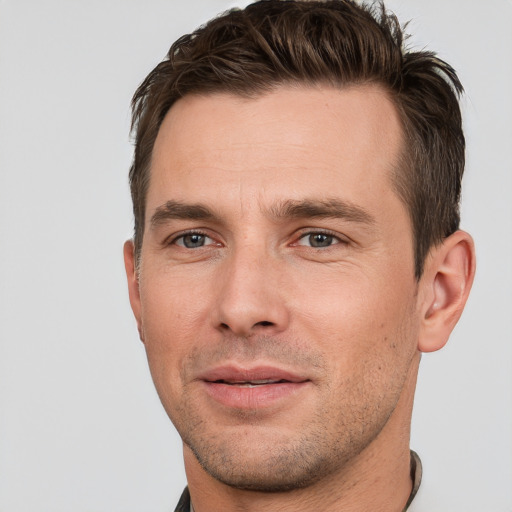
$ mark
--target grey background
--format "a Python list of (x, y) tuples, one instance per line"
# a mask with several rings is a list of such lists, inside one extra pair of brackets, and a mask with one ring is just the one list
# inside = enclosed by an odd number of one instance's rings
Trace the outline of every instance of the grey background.
[[(128, 137), (130, 97), (141, 80), (165, 54), (172, 40), (235, 3), (223, 0), (164, 1), (106, 0), (0, 0), (0, 512), (130, 512), (172, 510), (185, 482), (179, 439), (164, 413), (154, 391), (128, 303), (122, 260), (122, 242), (131, 235), (132, 215), (126, 178), (132, 152)], [(449, 344), (440, 352), (423, 356), (413, 422), (412, 445), (423, 457), (425, 488), (456, 503), (454, 512), (511, 512), (512, 452), (512, 275), (512, 211), (512, 2), (505, 0), (474, 1), (394, 0), (387, 3), (403, 20), (414, 19), (409, 26), (415, 46), (429, 46), (456, 67), (468, 93), (463, 101), (468, 147), (462, 226), (473, 234), (477, 244), (478, 270), (473, 292), (465, 312)]]

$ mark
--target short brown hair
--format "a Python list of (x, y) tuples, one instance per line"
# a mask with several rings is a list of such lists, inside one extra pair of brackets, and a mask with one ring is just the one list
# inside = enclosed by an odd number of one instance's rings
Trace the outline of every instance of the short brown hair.
[(399, 168), (393, 177), (394, 187), (409, 211), (413, 228), (416, 278), (421, 277), (425, 258), (430, 248), (458, 229), (461, 180), (464, 168), (465, 144), (458, 98), (462, 91), (462, 86), (453, 68), (429, 51), (410, 51), (404, 44), (404, 34), (396, 17), (386, 11), (382, 2), (376, 6), (361, 5), (352, 0), (335, 0), (323, 1), (263, 0), (250, 5), (243, 10), (233, 9), (212, 20), (191, 34), (185, 35), (172, 44), (165, 60), (155, 67), (136, 91), (132, 101), (132, 130), (135, 134), (135, 151), (130, 176), (135, 222), (134, 242), (137, 262), (139, 261), (144, 229), (146, 196), (149, 183), (152, 151), (161, 123), (174, 102), (187, 94), (225, 92), (248, 97), (256, 96), (284, 84), (327, 85), (339, 88), (352, 84), (375, 83), (387, 90), (399, 113), (403, 128), (405, 145)]

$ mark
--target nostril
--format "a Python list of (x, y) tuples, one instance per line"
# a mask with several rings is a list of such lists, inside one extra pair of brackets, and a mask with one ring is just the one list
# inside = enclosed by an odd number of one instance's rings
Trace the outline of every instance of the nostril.
[[(253, 335), (259, 328), (263, 328), (272, 327), (276, 325), (274, 322), (268, 321), (261, 321), (252, 325), (252, 327), (247, 330), (243, 325), (236, 325), (235, 322), (232, 326), (228, 323), (223, 322), (219, 324), (219, 329), (225, 332), (227, 331), (231, 331), (236, 334), (243, 337), (249, 337)], [(253, 333), (253, 328), (255, 330)]]

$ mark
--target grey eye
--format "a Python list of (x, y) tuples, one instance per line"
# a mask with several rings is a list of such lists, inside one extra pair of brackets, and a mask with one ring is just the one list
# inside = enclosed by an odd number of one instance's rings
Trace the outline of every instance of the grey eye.
[(321, 233), (314, 234), (310, 234), (308, 237), (309, 244), (313, 247), (327, 247), (333, 244), (334, 240), (333, 236)]
[(299, 245), (312, 247), (315, 248), (324, 248), (339, 243), (338, 238), (334, 236), (327, 233), (317, 232), (319, 233), (308, 233), (302, 236), (298, 243)]
[(174, 242), (178, 245), (186, 248), (191, 249), (202, 247), (206, 244), (212, 242), (210, 238), (200, 233), (192, 233), (183, 235)]

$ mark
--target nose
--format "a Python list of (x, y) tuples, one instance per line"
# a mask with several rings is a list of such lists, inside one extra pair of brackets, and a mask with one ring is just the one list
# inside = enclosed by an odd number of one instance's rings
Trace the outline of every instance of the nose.
[(216, 293), (216, 304), (214, 310), (214, 323), (216, 328), (224, 332), (230, 332), (239, 337), (249, 337), (256, 334), (269, 335), (274, 335), (287, 329), (289, 321), (289, 313), (284, 296), (284, 279), (283, 262), (276, 257), (271, 256), (262, 251), (257, 251), (252, 247), (244, 247), (234, 253), (224, 262)]

